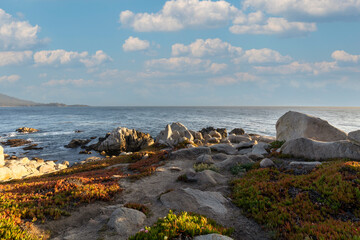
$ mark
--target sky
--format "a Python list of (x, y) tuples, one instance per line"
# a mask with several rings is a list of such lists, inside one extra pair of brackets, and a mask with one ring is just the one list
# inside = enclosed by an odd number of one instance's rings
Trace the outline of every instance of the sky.
[(0, 0), (0, 92), (11, 96), (43, 103), (58, 102), (69, 104), (85, 104), (97, 106), (360, 106), (360, 0), (212, 0), (66, 0)]

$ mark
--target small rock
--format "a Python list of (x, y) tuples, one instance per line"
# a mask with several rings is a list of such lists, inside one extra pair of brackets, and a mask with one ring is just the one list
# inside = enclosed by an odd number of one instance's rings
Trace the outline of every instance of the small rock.
[(170, 167), (169, 170), (173, 172), (179, 172), (183, 170), (179, 167)]
[(62, 164), (69, 167), (70, 165), (71, 164), (67, 161), (63, 161)]
[(271, 159), (267, 158), (266, 158), (262, 160), (261, 159), (260, 166), (262, 168), (267, 168), (271, 167), (275, 165), (273, 161)]
[(269, 144), (261, 142), (257, 143), (259, 144), (253, 146), (252, 151), (253, 154), (265, 155), (268, 154), (267, 150), (270, 146)]
[(208, 235), (203, 235), (197, 236), (193, 239), (195, 240), (233, 240), (233, 239), (227, 236), (222, 235), (218, 234), (206, 234)]
[(92, 154), (92, 152), (91, 151), (83, 150), (84, 151), (80, 151), (79, 154)]
[(212, 164), (214, 164), (215, 163), (211, 156), (212, 155), (204, 154), (200, 156), (196, 159), (196, 163)]
[(27, 127), (24, 127), (16, 129), (17, 132), (22, 133), (31, 133), (38, 132), (39, 130), (32, 128)]
[(106, 156), (107, 155), (105, 151), (103, 151), (100, 153), (102, 156)]
[(87, 139), (74, 139), (72, 140), (71, 140), (69, 144), (68, 144), (63, 147), (69, 148), (73, 148), (82, 147), (89, 143), (91, 141)]
[(2, 144), (8, 146), (13, 147), (17, 147), (25, 145), (31, 143), (31, 141), (23, 139), (10, 139), (5, 142), (2, 142)]
[(237, 128), (233, 129), (230, 133), (231, 134), (240, 135), (244, 135), (245, 133), (245, 131), (241, 128)]
[(248, 157), (253, 160), (256, 161), (263, 159), (264, 159), (264, 156), (260, 154), (256, 154), (251, 153), (247, 154)]
[(222, 137), (220, 133), (216, 131), (211, 131), (209, 134), (210, 136), (216, 138), (221, 139)]
[(215, 144), (220, 143), (220, 140), (218, 138), (212, 137), (206, 141), (209, 143), (214, 143)]
[(229, 139), (231, 143), (237, 143), (246, 142), (250, 142), (251, 140), (251, 138), (247, 135), (231, 135), (227, 138)]
[(246, 149), (241, 149), (238, 153), (241, 155), (246, 155), (252, 153), (252, 148), (244, 148)]

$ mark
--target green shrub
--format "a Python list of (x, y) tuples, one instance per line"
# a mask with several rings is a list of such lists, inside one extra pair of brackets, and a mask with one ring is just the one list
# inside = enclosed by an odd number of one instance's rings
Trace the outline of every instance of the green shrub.
[(230, 172), (234, 175), (238, 175), (240, 173), (244, 173), (250, 170), (254, 167), (254, 163), (247, 163), (245, 164), (238, 164), (230, 168)]
[(160, 218), (152, 227), (146, 227), (139, 232), (135, 235), (130, 237), (129, 240), (147, 240), (172, 239), (178, 237), (181, 239), (188, 239), (188, 237), (195, 237), (193, 236), (215, 233), (226, 235), (232, 234), (232, 229), (225, 228), (217, 224), (212, 220), (200, 215), (183, 212), (179, 215), (175, 215), (171, 210), (168, 215), (164, 218)]
[(274, 141), (270, 143), (270, 147), (273, 148), (277, 148), (275, 149), (282, 147), (282, 145), (286, 142), (284, 141)]

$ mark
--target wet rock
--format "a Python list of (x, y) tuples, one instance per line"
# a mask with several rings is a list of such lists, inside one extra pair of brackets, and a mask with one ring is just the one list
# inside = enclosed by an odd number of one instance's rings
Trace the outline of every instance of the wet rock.
[(244, 129), (240, 128), (236, 128), (232, 130), (229, 134), (240, 135), (244, 135), (245, 133)]
[(92, 154), (92, 152), (91, 151), (83, 150), (84, 151), (80, 151), (79, 154)]
[(40, 131), (34, 128), (24, 127), (22, 127), (15, 130), (20, 133), (32, 133)]
[(73, 148), (82, 147), (89, 143), (92, 140), (84, 139), (74, 139), (72, 140), (71, 140), (69, 144), (68, 144), (63, 147), (69, 148)]
[(347, 140), (347, 134), (331, 125), (326, 121), (316, 117), (297, 112), (289, 111), (279, 118), (276, 124), (276, 139), (280, 141), (288, 141), (299, 138), (307, 138), (319, 141), (328, 142), (343, 140)]
[(32, 144), (32, 145), (22, 148), (27, 151), (30, 150), (41, 150), (44, 148), (40, 147), (36, 147), (39, 145), (37, 144)]
[(2, 144), (8, 146), (13, 147), (17, 147), (25, 145), (31, 143), (31, 141), (23, 139), (10, 139), (5, 142), (2, 142)]

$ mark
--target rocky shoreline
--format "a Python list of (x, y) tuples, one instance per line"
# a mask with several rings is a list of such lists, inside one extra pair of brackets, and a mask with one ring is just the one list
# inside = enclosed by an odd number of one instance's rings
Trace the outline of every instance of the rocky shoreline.
[[(48, 222), (42, 227), (52, 232), (52, 239), (72, 239), (76, 240), (107, 239), (127, 239), (138, 232), (140, 228), (153, 225), (157, 220), (163, 218), (170, 210), (192, 212), (212, 218), (218, 223), (234, 230), (230, 238), (225, 236), (210, 234), (193, 239), (272, 239), (272, 235), (258, 224), (245, 216), (238, 206), (247, 206), (243, 200), (239, 203), (234, 198), (236, 194), (229, 183), (245, 180), (248, 172), (261, 170), (265, 177), (268, 173), (276, 174), (260, 185), (278, 181), (275, 175), (284, 174), (288, 176), (309, 176), (325, 165), (335, 162), (339, 159), (354, 160), (346, 164), (356, 164), (360, 159), (359, 130), (348, 134), (332, 126), (322, 119), (295, 112), (288, 112), (279, 119), (276, 125), (277, 138), (246, 133), (242, 128), (234, 129), (228, 134), (226, 129), (208, 127), (198, 131), (190, 130), (179, 122), (167, 125), (154, 140), (149, 134), (125, 128), (117, 128), (99, 140), (96, 144), (89, 145), (87, 140), (73, 139), (67, 146), (100, 152), (104, 157), (92, 157), (69, 168), (67, 163), (57, 164), (51, 161), (20, 159), (12, 159), (8, 156), (4, 157), (2, 147), (0, 147), (0, 175), (4, 180), (21, 179), (59, 171), (59, 176), (69, 174), (73, 171), (81, 173), (88, 171), (85, 176), (94, 177), (98, 175), (97, 169), (103, 169), (105, 183), (110, 181), (124, 191), (109, 205), (90, 205), (80, 209), (72, 216)], [(289, 188), (286, 194), (295, 199), (308, 191), (310, 200), (316, 204), (324, 197), (316, 190), (303, 190), (298, 186)], [(82, 178), (75, 176), (59, 181), (56, 186), (66, 183), (66, 187), (82, 187)], [(138, 209), (128, 208), (129, 204), (149, 209), (152, 214), (148, 216)], [(357, 221), (355, 214), (351, 212), (341, 218)], [(254, 202), (258, 203), (257, 192)], [(251, 209), (242, 209), (251, 213)]]

